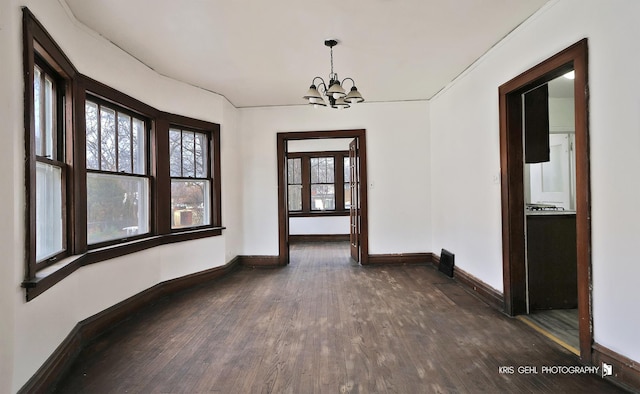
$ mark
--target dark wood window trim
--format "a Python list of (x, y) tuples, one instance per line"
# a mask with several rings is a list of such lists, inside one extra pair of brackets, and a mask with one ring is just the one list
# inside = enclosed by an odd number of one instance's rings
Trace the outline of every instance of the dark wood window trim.
[[(169, 125), (169, 130), (173, 129), (178, 130), (182, 133), (187, 132), (192, 132), (205, 135), (207, 139), (207, 156), (204, 165), (206, 172), (203, 176), (198, 176), (196, 172), (196, 165), (194, 161), (194, 171), (193, 175), (186, 174), (182, 173), (183, 169), (180, 176), (172, 176), (169, 172), (169, 198), (171, 198), (171, 182), (175, 180), (209, 181), (210, 185), (209, 205), (210, 211), (209, 224), (198, 226), (190, 226), (182, 228), (169, 228), (172, 233), (188, 231), (220, 225), (221, 210), (219, 202), (221, 198), (220, 177), (220, 153), (219, 134), (220, 130), (219, 125), (183, 117), (173, 116), (168, 117)], [(184, 161), (181, 157), (181, 168), (184, 167)], [(194, 140), (194, 153), (195, 151), (195, 138)], [(171, 212), (171, 206), (168, 211)]]
[[(163, 222), (162, 233), (177, 233), (184, 232), (188, 233), (194, 230), (213, 228), (222, 226), (221, 218), (222, 214), (221, 205), (221, 171), (220, 136), (220, 126), (221, 125), (174, 114), (163, 113), (161, 117), (164, 121), (161, 126), (161, 136), (157, 139), (166, 144), (163, 152), (158, 152), (159, 157), (167, 157), (163, 164), (166, 164), (166, 176), (161, 177), (159, 184), (162, 180), (162, 190), (161, 194), (163, 197), (161, 212), (169, 212), (166, 216), (166, 222)], [(169, 164), (169, 128), (175, 128), (203, 133), (208, 135), (209, 139), (207, 163), (208, 174), (206, 178), (211, 182), (210, 199), (210, 224), (204, 226), (175, 229), (171, 229), (171, 180)]]
[[(45, 268), (74, 252), (70, 241), (73, 237), (73, 228), (66, 214), (73, 202), (72, 195), (72, 178), (69, 173), (69, 166), (73, 164), (72, 155), (68, 148), (69, 132), (72, 128), (72, 113), (71, 106), (75, 92), (73, 81), (77, 74), (76, 70), (62, 51), (42, 26), (27, 9), (23, 7), (23, 71), (25, 87), (24, 94), (25, 159), (25, 183), (26, 197), (25, 226), (25, 250), (26, 266), (25, 273), (27, 277), (34, 276), (37, 271)], [(40, 262), (36, 261), (36, 162), (52, 164), (62, 169), (63, 229), (63, 251)], [(57, 109), (55, 124), (56, 129), (55, 136), (65, 141), (56, 141), (55, 161), (42, 157), (36, 157), (35, 137), (34, 94), (34, 69), (36, 65), (55, 80)]]
[[(26, 291), (26, 301), (31, 300), (56, 284), (82, 266), (130, 254), (161, 245), (222, 235), (221, 212), (220, 125), (160, 111), (112, 88), (79, 73), (50, 36), (25, 6), (23, 10), (24, 97), (26, 210), (25, 218), (26, 228), (26, 262), (25, 279), (22, 284)], [(150, 232), (144, 235), (87, 246), (87, 189), (85, 103), (88, 98), (111, 104), (120, 109), (145, 119), (147, 129), (147, 172), (144, 176), (150, 178)], [(68, 168), (63, 175), (66, 181), (64, 189), (66, 229), (66, 250), (45, 263), (35, 264), (35, 154), (33, 110), (33, 72), (36, 62), (56, 77), (59, 94), (64, 103), (58, 122), (64, 122), (64, 141), (60, 141), (60, 157)], [(211, 225), (171, 232), (170, 222), (170, 178), (168, 150), (168, 131), (171, 125), (207, 132), (210, 136), (209, 165), (211, 184)], [(45, 161), (49, 159), (40, 157), (38, 161)]]
[[(113, 171), (86, 168), (86, 160), (83, 162), (86, 175), (93, 174), (97, 174), (119, 176), (125, 176), (131, 178), (138, 178), (148, 180), (149, 189), (147, 202), (149, 206), (148, 217), (149, 221), (148, 226), (148, 231), (142, 234), (89, 244), (87, 239), (87, 249), (94, 249), (128, 242), (132, 240), (145, 238), (154, 235), (153, 213), (154, 208), (152, 187), (153, 183), (153, 178), (150, 170), (149, 159), (152, 155), (149, 148), (150, 142), (150, 133), (152, 121), (148, 114), (142, 111), (149, 110), (142, 103), (134, 102), (129, 98), (122, 101), (129, 101), (129, 108), (125, 107), (118, 103), (118, 98), (123, 96), (122, 93), (110, 88), (103, 86), (101, 90), (104, 98), (97, 95), (90, 90), (86, 88), (84, 102), (91, 102), (97, 105), (99, 115), (101, 110), (107, 109), (115, 112), (116, 116), (115, 124), (118, 124), (117, 115), (123, 114), (132, 118), (138, 119), (143, 121), (146, 129), (143, 149), (145, 150), (144, 174), (139, 174), (132, 171), (119, 171), (118, 166), (118, 155), (116, 154), (115, 164), (117, 170)], [(83, 146), (86, 146), (86, 122), (85, 127), (79, 130), (76, 140), (85, 140)], [(86, 80), (85, 87), (96, 88), (98, 82)], [(98, 167), (102, 169), (102, 155), (98, 152)], [(97, 119), (98, 127), (98, 137), (100, 140), (101, 119)], [(82, 203), (88, 207), (88, 192), (87, 197), (82, 199)], [(86, 176), (83, 180), (85, 189), (87, 180)], [(118, 145), (117, 140), (118, 136), (116, 131), (116, 146)]]
[[(302, 210), (298, 211), (288, 211), (288, 217), (310, 217), (333, 216), (349, 216), (349, 210), (345, 209), (344, 200), (344, 158), (349, 156), (349, 151), (315, 151), (311, 152), (292, 152), (287, 154), (287, 159), (297, 158), (301, 158), (302, 178)], [(311, 210), (311, 197), (310, 158), (320, 158), (322, 157), (330, 157), (334, 158), (334, 169), (335, 205), (335, 210)]]

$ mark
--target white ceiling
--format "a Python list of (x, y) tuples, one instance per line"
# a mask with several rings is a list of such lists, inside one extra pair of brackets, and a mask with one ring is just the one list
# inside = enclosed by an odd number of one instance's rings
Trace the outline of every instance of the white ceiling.
[(334, 70), (340, 78), (353, 77), (366, 101), (395, 101), (429, 99), (490, 48), (549, 0), (328, 0), (317, 2), (302, 0), (65, 0), (77, 19), (161, 74), (223, 95), (238, 107), (304, 104), (302, 97), (316, 75), (327, 80), (330, 69), (329, 51), (323, 40), (335, 38), (340, 42), (334, 49)]

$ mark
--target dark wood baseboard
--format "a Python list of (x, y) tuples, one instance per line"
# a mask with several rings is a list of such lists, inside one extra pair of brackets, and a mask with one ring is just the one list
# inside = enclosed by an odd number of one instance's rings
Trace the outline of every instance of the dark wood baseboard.
[[(472, 275), (457, 267), (454, 267), (454, 277), (453, 279), (460, 283), (479, 296), (483, 300), (493, 307), (501, 312), (504, 312), (504, 299), (503, 294), (489, 285)], [(433, 254), (432, 262), (433, 262), (437, 269), (440, 261), (440, 256)]]
[(350, 234), (309, 234), (307, 235), (289, 235), (289, 243), (312, 242), (342, 242), (350, 240)]
[(150, 304), (166, 296), (219, 278), (232, 272), (240, 266), (240, 258), (236, 258), (224, 265), (160, 283), (133, 296), (94, 315), (78, 323), (65, 339), (25, 385), (20, 389), (18, 393), (52, 392), (56, 384), (72, 364), (82, 349), (89, 343), (127, 319), (138, 311)]
[(254, 255), (252, 256), (237, 256), (242, 266), (257, 268), (255, 267), (282, 267), (279, 256)]
[(368, 265), (401, 264), (427, 264), (433, 261), (433, 253), (403, 253), (401, 254), (370, 254), (368, 260)]
[(632, 392), (640, 392), (640, 364), (637, 362), (615, 352), (597, 343), (592, 346), (592, 365), (602, 368), (604, 362), (612, 366), (612, 376), (602, 377), (614, 384)]

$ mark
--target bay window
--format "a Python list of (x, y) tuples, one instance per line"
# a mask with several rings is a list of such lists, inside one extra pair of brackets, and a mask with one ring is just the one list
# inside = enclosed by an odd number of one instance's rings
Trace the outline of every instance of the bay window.
[(26, 269), (23, 283), (28, 301), (36, 297), (80, 267), (164, 244), (221, 235), (220, 125), (160, 111), (123, 93), (79, 73), (42, 26), (27, 9), (23, 8), (25, 134), (26, 246)]

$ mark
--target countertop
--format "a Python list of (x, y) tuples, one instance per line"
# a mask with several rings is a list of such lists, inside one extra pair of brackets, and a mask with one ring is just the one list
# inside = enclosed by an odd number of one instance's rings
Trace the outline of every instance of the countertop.
[(531, 211), (527, 210), (525, 212), (526, 216), (561, 216), (576, 215), (576, 211), (566, 210), (535, 210)]

